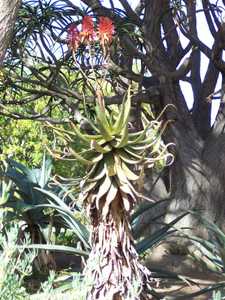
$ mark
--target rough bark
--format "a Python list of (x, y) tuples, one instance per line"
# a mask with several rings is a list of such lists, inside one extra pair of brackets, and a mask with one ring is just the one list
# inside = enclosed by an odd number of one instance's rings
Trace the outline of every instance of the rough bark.
[(21, 0), (1, 0), (0, 3), (0, 68), (2, 64), (6, 53), (7, 47), (9, 46), (12, 36), (12, 34), (17, 15), (19, 7), (21, 3)]

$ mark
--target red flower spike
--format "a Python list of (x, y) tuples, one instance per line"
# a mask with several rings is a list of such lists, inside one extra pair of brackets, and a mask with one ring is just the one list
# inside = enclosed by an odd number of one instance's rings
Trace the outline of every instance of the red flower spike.
[(76, 26), (77, 25), (72, 24), (68, 29), (68, 35), (67, 39), (68, 41), (68, 45), (71, 50), (75, 52), (79, 46), (80, 42), (80, 33)]
[(93, 18), (90, 16), (84, 16), (82, 22), (82, 30), (80, 34), (81, 34), (81, 42), (91, 43), (94, 39), (94, 27)]
[(100, 17), (99, 20), (98, 32), (100, 43), (103, 47), (107, 46), (112, 42), (112, 38), (114, 33), (114, 26), (112, 20), (107, 17)]

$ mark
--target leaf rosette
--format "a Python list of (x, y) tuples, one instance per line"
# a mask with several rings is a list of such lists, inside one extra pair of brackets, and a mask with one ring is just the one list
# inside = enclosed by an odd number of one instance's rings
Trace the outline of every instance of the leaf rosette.
[[(146, 199), (143, 195), (137, 192), (135, 184), (140, 178), (142, 168), (151, 168), (157, 165), (164, 166), (170, 164), (173, 160), (173, 155), (169, 153), (168, 148), (171, 144), (165, 145), (161, 138), (164, 129), (160, 121), (145, 122), (143, 130), (136, 132), (129, 132), (129, 118), (131, 106), (131, 91), (129, 89), (125, 98), (118, 111), (110, 114), (104, 106), (104, 101), (97, 101), (95, 122), (88, 120), (94, 134), (87, 134), (76, 125), (72, 124), (73, 131), (67, 131), (55, 129), (67, 142), (67, 147), (62, 158), (67, 159), (74, 159), (87, 166), (87, 172), (81, 183), (81, 188), (80, 199), (87, 205), (94, 206), (102, 212), (102, 217), (105, 218), (108, 213), (110, 205), (119, 193), (123, 202), (123, 207), (126, 212), (130, 212), (134, 204), (138, 198)], [(77, 153), (71, 145), (76, 137), (82, 140), (86, 146), (85, 150)]]

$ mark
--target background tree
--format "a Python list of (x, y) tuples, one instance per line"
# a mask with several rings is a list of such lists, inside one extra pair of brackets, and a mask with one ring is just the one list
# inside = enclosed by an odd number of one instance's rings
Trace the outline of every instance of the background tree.
[(18, 0), (12, 0), (14, 1), (6, 0), (7, 1), (1, 0), (3, 1), (0, 1), (0, 48), (0, 66), (2, 63), (8, 46), (9, 46), (12, 35), (13, 29), (16, 19), (19, 7), (22, 1)]
[[(1, 114), (11, 118), (37, 120), (65, 124), (71, 120), (85, 123), (80, 114), (85, 95), (85, 103), (90, 108), (96, 96), (95, 92), (86, 85), (86, 77), (92, 78), (93, 68), (100, 73), (99, 66), (103, 64), (101, 49), (95, 49), (95, 58), (81, 45), (76, 53), (76, 60), (80, 67), (76, 66), (67, 45), (66, 33), (72, 22), (79, 28), (83, 15), (104, 16), (110, 17), (116, 27), (115, 37), (110, 49), (110, 61), (106, 67), (110, 72), (104, 80), (110, 83), (109, 93), (105, 100), (107, 105), (121, 102), (128, 85), (131, 81), (138, 85), (138, 91), (132, 95), (135, 121), (132, 126), (140, 128), (140, 112), (144, 106), (150, 104), (153, 112), (156, 116), (166, 107), (168, 107), (163, 116), (164, 121), (171, 121), (164, 135), (165, 140), (175, 144), (174, 150), (176, 158), (175, 163), (162, 174), (162, 181), (157, 181), (166, 186), (163, 193), (158, 193), (157, 197), (169, 198), (166, 221), (187, 209), (195, 209), (203, 211), (205, 215), (223, 227), (225, 207), (224, 201), (225, 189), (224, 182), (225, 176), (224, 159), (224, 102), (220, 101), (220, 109), (213, 127), (211, 127), (211, 115), (212, 103), (219, 75), (224, 75), (225, 65), (222, 55), (225, 44), (225, 26), (222, 19), (225, 4), (221, 1), (183, 1), (167, 0), (151, 1), (147, 0), (137, 1), (136, 8), (131, 7), (130, 2), (125, 0), (113, 1), (106, 7), (103, 1), (93, 0), (81, 1), (82, 6), (67, 0), (55, 1), (24, 1), (20, 9), (13, 38), (6, 57), (2, 77)], [(197, 25), (199, 14), (203, 14), (207, 23), (208, 31), (214, 41), (211, 48), (200, 40)], [(192, 88), (194, 101), (192, 109), (188, 108), (185, 99), (185, 94), (180, 85), (183, 80)], [(202, 53), (208, 58), (208, 67), (203, 79), (200, 75)], [(34, 103), (45, 97), (45, 105), (40, 110), (36, 109)], [(63, 112), (61, 116), (53, 117), (56, 107)], [(184, 224), (193, 225), (188, 216)], [(184, 48), (182, 40), (184, 36), (188, 42)], [(223, 84), (217, 96), (223, 92)], [(120, 8), (115, 7), (120, 2)], [(146, 181), (150, 179), (146, 174)]]

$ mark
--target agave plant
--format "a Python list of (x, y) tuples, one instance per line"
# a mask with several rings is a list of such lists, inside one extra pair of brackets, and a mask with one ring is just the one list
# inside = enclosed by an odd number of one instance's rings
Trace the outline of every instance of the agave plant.
[(208, 234), (208, 238), (207, 240), (198, 236), (194, 236), (190, 234), (186, 233), (180, 233), (184, 236), (189, 239), (193, 243), (195, 252), (192, 247), (190, 250), (190, 255), (200, 262), (212, 271), (216, 272), (224, 276), (225, 266), (225, 235), (223, 231), (219, 227), (217, 224), (201, 216), (198, 212), (194, 211), (189, 212), (196, 217), (199, 221), (199, 223), (203, 225)]
[[(95, 121), (88, 120), (93, 129), (93, 135), (81, 131), (78, 126), (73, 125), (73, 131), (65, 131), (55, 128), (56, 132), (66, 141), (66, 147), (63, 153), (55, 153), (56, 157), (66, 159), (76, 159), (88, 166), (86, 175), (82, 181), (80, 198), (85, 206), (92, 225), (91, 240), (91, 251), (83, 274), (91, 279), (92, 284), (87, 295), (87, 299), (108, 299), (118, 300), (133, 299), (147, 299), (147, 289), (151, 287), (152, 277), (150, 271), (139, 262), (138, 255), (134, 245), (129, 222), (129, 216), (138, 198), (146, 198), (139, 193), (134, 185), (138, 180), (143, 168), (151, 168), (158, 162), (168, 163), (172, 161), (172, 155), (167, 151), (168, 145), (163, 144), (161, 138), (161, 123), (154, 121), (145, 125), (143, 130), (133, 133), (129, 132), (129, 116), (131, 105), (130, 89), (118, 112), (109, 113), (105, 107), (103, 97), (99, 95), (96, 107), (96, 116)], [(87, 144), (84, 151), (77, 153), (73, 148), (74, 140), (77, 136)]]
[[(49, 266), (55, 267), (55, 263), (52, 254), (45, 251), (49, 247), (48, 243), (50, 243), (53, 229), (57, 235), (61, 228), (65, 228), (73, 231), (79, 241), (81, 241), (85, 249), (88, 247), (88, 239), (86, 229), (73, 215), (75, 211), (78, 212), (78, 207), (74, 205), (72, 210), (69, 206), (74, 200), (70, 192), (69, 194), (66, 185), (54, 181), (51, 174), (52, 168), (52, 159), (44, 156), (41, 168), (31, 169), (9, 158), (5, 163), (7, 169), (1, 173), (3, 179), (0, 184), (0, 211), (4, 216), (4, 224), (1, 224), (1, 229), (6, 228), (13, 220), (20, 221), (20, 229), (18, 239), (19, 244), (25, 239), (26, 232), (28, 233), (33, 244), (42, 244), (46, 246), (38, 249), (40, 249), (36, 262), (36, 268), (40, 271), (44, 270), (48, 272)], [(59, 250), (56, 246), (53, 250)]]

